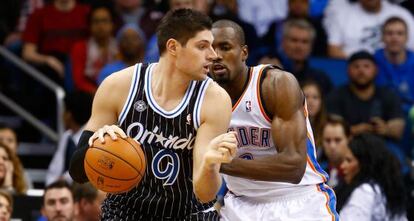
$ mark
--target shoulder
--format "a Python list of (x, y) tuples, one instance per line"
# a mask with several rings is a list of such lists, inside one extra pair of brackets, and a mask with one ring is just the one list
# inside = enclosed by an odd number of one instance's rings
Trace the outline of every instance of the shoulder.
[(128, 91), (131, 83), (135, 68), (135, 66), (131, 66), (116, 72), (115, 72), (107, 77), (103, 81), (98, 90), (104, 90), (114, 94), (118, 94), (119, 92)]

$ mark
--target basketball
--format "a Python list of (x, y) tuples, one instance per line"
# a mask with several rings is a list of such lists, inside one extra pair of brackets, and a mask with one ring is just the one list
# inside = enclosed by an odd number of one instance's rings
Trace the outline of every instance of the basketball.
[(122, 193), (128, 191), (139, 184), (145, 172), (146, 166), (146, 159), (140, 144), (131, 138), (122, 139), (119, 135), (117, 140), (112, 140), (109, 135), (104, 135), (105, 143), (101, 143), (98, 138), (94, 142), (87, 150), (84, 162), (85, 171), (88, 178), (92, 185), (101, 190), (108, 193)]

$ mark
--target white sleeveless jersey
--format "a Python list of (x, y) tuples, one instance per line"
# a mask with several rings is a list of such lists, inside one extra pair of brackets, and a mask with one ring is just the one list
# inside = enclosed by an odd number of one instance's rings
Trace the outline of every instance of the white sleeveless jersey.
[[(240, 98), (234, 106), (229, 130), (237, 132), (238, 146), (237, 156), (246, 159), (253, 159), (257, 157), (278, 154), (271, 135), (271, 120), (266, 114), (260, 100), (260, 79), (263, 69), (267, 67), (266, 65), (259, 65), (250, 68), (250, 75), (248, 84)], [(257, 198), (266, 198), (278, 196), (284, 196), (290, 193), (297, 193), (308, 186), (326, 182), (328, 176), (320, 167), (316, 160), (316, 153), (312, 131), (307, 115), (306, 104), (304, 110), (306, 118), (306, 122), (308, 138), (307, 143), (307, 162), (305, 174), (299, 184), (294, 184), (282, 182), (272, 182), (260, 181), (236, 177), (223, 174), (225, 180), (229, 189), (233, 194)]]

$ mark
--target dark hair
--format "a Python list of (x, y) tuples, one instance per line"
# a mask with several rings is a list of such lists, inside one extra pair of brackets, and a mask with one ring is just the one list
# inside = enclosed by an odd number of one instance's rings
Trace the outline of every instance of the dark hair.
[(358, 60), (369, 60), (373, 63), (376, 64), (376, 62), (374, 56), (370, 53), (368, 51), (362, 50), (363, 51), (358, 51), (352, 54), (349, 58), (347, 62), (348, 64), (349, 65), (355, 61)]
[(387, 26), (393, 23), (402, 23), (404, 25), (406, 33), (407, 31), (408, 33), (408, 28), (407, 24), (402, 18), (395, 16), (389, 18), (383, 23), (382, 28), (382, 33), (384, 33), (386, 26)]
[(92, 102), (93, 98), (91, 94), (84, 92), (77, 91), (67, 95), (64, 100), (66, 108), (66, 111), (68, 111), (72, 114), (75, 121), (80, 125), (81, 125), (85, 124), (88, 120), (91, 114)]
[(387, 148), (384, 141), (380, 138), (371, 134), (362, 134), (354, 137), (348, 146), (359, 163), (359, 171), (352, 180), (350, 184), (344, 186), (338, 193), (338, 210), (340, 210), (347, 201), (353, 190), (363, 183), (378, 184), (385, 196), (386, 200), (386, 207), (388, 212), (393, 216), (401, 214), (405, 211), (406, 199), (400, 165), (398, 160)]
[(213, 23), (212, 28), (225, 28), (229, 27), (233, 29), (234, 30), (239, 41), (240, 46), (241, 45), (245, 45), (245, 34), (243, 30), (240, 25), (237, 24), (237, 23), (230, 20), (224, 19), (220, 20), (219, 20)]
[[(12, 151), (10, 147), (1, 141), (0, 142), (0, 148), (4, 149), (10, 161), (12, 162), (13, 166), (13, 175), (12, 180), (13, 190), (18, 194), (25, 194), (27, 190), (27, 185), (24, 174), (24, 169), (22, 164), (18, 156)], [(4, 179), (0, 181), (1, 185), (1, 187), (4, 183)]]
[(85, 199), (89, 201), (90, 202), (94, 201), (97, 197), (98, 195), (98, 191), (92, 184), (88, 183), (81, 184), (77, 183), (74, 183), (73, 188), (74, 200), (75, 202), (79, 202), (81, 199)]
[(92, 6), (88, 14), (87, 20), (89, 25), (91, 25), (92, 21), (92, 17), (94, 16), (94, 12), (100, 9), (104, 9), (108, 11), (110, 15), (111, 19), (112, 23), (113, 22), (115, 17), (116, 17), (116, 13), (114, 11), (112, 6), (111, 8), (111, 4), (102, 3), (96, 4), (92, 5)]
[(329, 125), (340, 125), (343, 129), (346, 136), (347, 137), (349, 138), (351, 136), (351, 132), (349, 124), (344, 120), (344, 118), (338, 115), (334, 114), (329, 114), (326, 119), (324, 126), (322, 128), (322, 132), (326, 126)]
[(161, 56), (166, 50), (166, 44), (168, 40), (172, 38), (178, 41), (182, 45), (184, 46), (190, 38), (194, 37), (198, 32), (205, 30), (211, 30), (212, 25), (212, 21), (208, 16), (201, 13), (197, 11), (189, 9), (179, 9), (172, 11), (168, 12), (161, 21), (157, 28), (157, 42), (159, 50)]
[(60, 179), (46, 186), (44, 190), (43, 198), (43, 202), (44, 202), (44, 198), (48, 190), (55, 189), (68, 189), (70, 192), (73, 199), (74, 197), (72, 189), (72, 186), (67, 182), (64, 180)]

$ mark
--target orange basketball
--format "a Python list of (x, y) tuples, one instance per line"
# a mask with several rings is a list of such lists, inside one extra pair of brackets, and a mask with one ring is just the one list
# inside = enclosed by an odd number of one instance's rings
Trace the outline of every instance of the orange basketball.
[(94, 142), (87, 150), (84, 162), (85, 171), (88, 178), (92, 185), (105, 192), (112, 193), (119, 193), (126, 192), (138, 185), (144, 175), (146, 167), (146, 159), (140, 144), (131, 138), (122, 139), (119, 135), (117, 140), (112, 140), (109, 135), (105, 135), (105, 143), (101, 143), (98, 138)]

